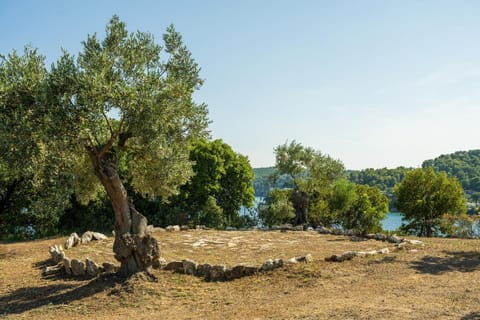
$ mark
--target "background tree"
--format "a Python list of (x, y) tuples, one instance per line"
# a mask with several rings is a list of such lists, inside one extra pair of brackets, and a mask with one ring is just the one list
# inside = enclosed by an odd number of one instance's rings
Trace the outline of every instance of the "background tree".
[(292, 190), (282, 189), (271, 189), (268, 196), (263, 203), (259, 204), (258, 208), (259, 212), (259, 216), (263, 223), (269, 226), (277, 225), (281, 224), (290, 223), (295, 217), (295, 210), (292, 204), (291, 200), (291, 196)]
[(29, 230), (29, 236), (43, 236), (57, 231), (58, 221), (64, 210), (70, 204), (69, 199), (72, 192), (72, 177), (68, 170), (69, 166), (68, 161), (58, 161), (64, 157), (60, 141), (52, 141), (46, 129), (48, 122), (45, 116), (47, 104), (47, 82), (48, 73), (44, 64), (44, 57), (38, 54), (36, 50), (26, 47), (22, 56), (14, 51), (6, 57), (0, 57), (0, 231), (3, 237), (10, 235), (21, 237)]
[(293, 190), (291, 194), (291, 198), (292, 204), (295, 209), (295, 224), (303, 224), (309, 221), (308, 215), (310, 208), (316, 208), (314, 215), (317, 217), (322, 214), (322, 210), (325, 206), (329, 188), (332, 183), (343, 175), (344, 171), (344, 167), (341, 162), (308, 147), (305, 147), (293, 140), (290, 144), (286, 143), (275, 148), (277, 174), (289, 176), (293, 184)]
[(354, 185), (355, 192), (353, 196), (349, 194), (350, 199), (345, 205), (338, 210), (337, 219), (338, 223), (345, 229), (354, 230), (361, 233), (378, 232), (382, 231), (381, 222), (385, 217), (388, 210), (388, 198), (377, 188), (364, 185)]
[[(247, 158), (241, 154), (235, 153), (229, 145), (220, 140), (209, 141), (205, 139), (200, 139), (192, 143), (190, 147), (190, 160), (194, 163), (193, 170), (194, 174), (188, 183), (182, 186), (180, 194), (171, 200), (173, 206), (182, 206), (183, 210), (189, 213), (194, 224), (202, 224), (212, 227), (222, 227), (226, 225), (234, 226), (240, 223), (239, 211), (242, 206), (251, 207), (254, 201), (253, 178), (253, 171)], [(214, 209), (216, 205), (220, 210)]]
[(466, 202), (463, 190), (460, 184), (456, 178), (450, 178), (443, 172), (436, 174), (431, 166), (425, 169), (418, 169), (408, 172), (402, 182), (395, 187), (395, 193), (397, 197), (397, 207), (403, 213), (406, 224), (402, 225), (402, 229), (410, 233), (415, 233), (421, 236), (432, 236), (438, 233), (441, 222), (441, 218), (443, 214), (457, 215), (466, 212)]
[[(94, 35), (89, 35), (76, 62), (72, 56), (66, 52), (52, 68), (48, 78), (49, 115), (52, 122), (52, 134), (59, 140), (65, 140), (66, 150), (77, 156), (75, 166), (77, 174), (76, 189), (80, 199), (85, 200), (96, 198), (103, 189), (111, 201), (115, 217), (115, 237), (114, 246), (115, 258), (121, 262), (121, 274), (128, 275), (140, 271), (147, 271), (159, 256), (158, 242), (146, 232), (146, 218), (136, 211), (128, 196), (122, 181), (129, 181), (133, 189), (141, 194), (166, 198), (177, 192), (178, 186), (185, 183), (192, 175), (192, 164), (188, 157), (188, 146), (191, 141), (205, 134), (204, 130), (207, 124), (207, 106), (193, 102), (192, 95), (202, 84), (199, 74), (199, 68), (182, 42), (180, 34), (170, 25), (163, 37), (164, 48), (155, 43), (152, 35), (143, 32), (129, 33), (118, 17), (114, 16), (107, 26), (105, 39), (101, 41)], [(167, 57), (162, 61), (161, 54)]]

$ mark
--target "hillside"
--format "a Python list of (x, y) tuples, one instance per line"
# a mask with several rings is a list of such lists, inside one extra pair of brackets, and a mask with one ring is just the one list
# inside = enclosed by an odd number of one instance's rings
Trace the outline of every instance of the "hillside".
[(432, 166), (437, 171), (445, 171), (448, 175), (457, 177), (465, 190), (480, 192), (480, 150), (471, 150), (469, 151), (461, 151), (450, 154), (440, 156), (434, 159), (423, 161), (422, 167)]
[[(242, 262), (257, 265), (269, 258), (287, 258), (312, 253), (313, 262), (288, 265), (276, 270), (227, 282), (208, 282), (196, 277), (159, 270), (153, 271), (159, 282), (146, 282), (133, 279), (125, 282), (111, 274), (92, 279), (72, 279), (63, 274), (42, 278), (42, 267), (50, 264), (47, 246), (64, 243), (65, 238), (61, 238), (0, 245), (0, 269), (2, 273), (0, 284), (0, 317), (7, 319), (155, 319), (426, 319), (478, 319), (480, 315), (480, 261), (479, 256), (480, 240), (424, 239), (425, 245), (416, 251), (393, 251), (393, 245), (378, 241), (351, 242), (344, 236), (323, 235), (313, 232), (282, 232), (238, 231), (228, 232), (196, 230), (181, 232), (156, 232), (155, 236), (161, 244), (161, 254), (168, 261), (190, 258), (200, 263), (225, 263), (230, 265)], [(114, 261), (112, 254), (112, 238), (98, 242), (93, 242), (67, 250), (69, 256), (83, 259), (88, 256), (96, 261)], [(377, 250), (389, 246), (391, 253), (365, 258), (358, 258), (340, 263), (326, 262), (324, 257), (350, 250)]]
[[(426, 160), (422, 163), (422, 167), (432, 166), (436, 172), (444, 171), (450, 176), (457, 177), (465, 190), (469, 193), (480, 192), (480, 150), (471, 150), (469, 151), (459, 151), (451, 154), (443, 155), (433, 159)], [(401, 182), (405, 173), (412, 168), (400, 167), (392, 169), (386, 168), (375, 169), (371, 168), (360, 170), (346, 170), (347, 178), (353, 182), (359, 184), (364, 184), (377, 187), (383, 192), (387, 194), (392, 194), (394, 185)], [(268, 192), (269, 186), (265, 178), (276, 170), (273, 166), (268, 168), (262, 168), (254, 169), (255, 177), (254, 185), (257, 196), (265, 196)]]

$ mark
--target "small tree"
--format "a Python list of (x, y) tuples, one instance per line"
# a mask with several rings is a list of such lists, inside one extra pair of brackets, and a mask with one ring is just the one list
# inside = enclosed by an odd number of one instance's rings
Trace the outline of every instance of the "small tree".
[(279, 189), (271, 189), (267, 198), (264, 203), (259, 204), (259, 216), (263, 223), (269, 226), (279, 224), (290, 223), (295, 216), (295, 210), (290, 200), (291, 196), (291, 190)]
[[(309, 221), (308, 215), (310, 207), (317, 208), (323, 207), (318, 202), (323, 203), (328, 195), (328, 191), (332, 183), (343, 175), (344, 171), (344, 167), (341, 162), (308, 147), (305, 147), (293, 140), (290, 144), (286, 143), (275, 148), (277, 173), (281, 175), (285, 174), (289, 176), (294, 184), (291, 200), (292, 204), (295, 209), (295, 224), (303, 224)], [(321, 213), (317, 212), (314, 214), (318, 217)]]
[(402, 229), (408, 232), (413, 232), (421, 236), (425, 236), (429, 237), (438, 233), (441, 222), (441, 218), (443, 214), (457, 215), (466, 212), (466, 202), (463, 190), (460, 184), (456, 178), (450, 178), (443, 172), (437, 174), (431, 167), (424, 169), (418, 169), (408, 172), (405, 176), (404, 180), (394, 188), (397, 199), (397, 208), (403, 213), (406, 224), (402, 225)]

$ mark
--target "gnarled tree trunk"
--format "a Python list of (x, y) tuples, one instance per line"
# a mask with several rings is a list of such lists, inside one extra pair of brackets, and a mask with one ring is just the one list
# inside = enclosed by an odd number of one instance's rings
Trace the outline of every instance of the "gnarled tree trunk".
[(294, 190), (292, 196), (292, 203), (295, 210), (295, 220), (294, 224), (297, 225), (306, 224), (308, 221), (309, 198), (308, 194), (302, 191), (296, 190)]
[(115, 216), (115, 239), (113, 249), (116, 258), (121, 264), (119, 273), (123, 276), (129, 276), (138, 272), (144, 271), (148, 273), (151, 267), (157, 263), (160, 256), (160, 250), (157, 240), (147, 232), (147, 219), (135, 209), (133, 205), (128, 198), (127, 193), (113, 164), (105, 159), (99, 158), (97, 154), (90, 152), (90, 157), (94, 166), (95, 172), (105, 189), (109, 197), (112, 204)]

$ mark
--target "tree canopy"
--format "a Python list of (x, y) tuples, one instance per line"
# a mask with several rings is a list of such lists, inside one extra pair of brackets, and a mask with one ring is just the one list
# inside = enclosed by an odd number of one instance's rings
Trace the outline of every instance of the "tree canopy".
[[(204, 83), (199, 75), (200, 69), (183, 43), (181, 35), (170, 25), (163, 37), (164, 46), (156, 44), (152, 35), (145, 32), (128, 33), (124, 23), (115, 15), (107, 25), (105, 38), (101, 41), (96, 34), (88, 36), (77, 58), (65, 51), (60, 59), (47, 71), (44, 66), (44, 59), (33, 50), (26, 50), (23, 58), (13, 53), (2, 61), (1, 76), (2, 139), (8, 140), (0, 163), (3, 171), (7, 172), (24, 159), (32, 160), (32, 168), (23, 168), (26, 175), (31, 171), (34, 177), (44, 174), (38, 183), (56, 184), (57, 176), (64, 177), (74, 187), (79, 199), (86, 202), (105, 192), (111, 201), (115, 217), (115, 256), (121, 263), (121, 272), (127, 274), (148, 269), (160, 255), (156, 240), (145, 232), (146, 220), (135, 208), (123, 185), (124, 180), (139, 194), (166, 198), (177, 193), (180, 185), (186, 183), (193, 173), (188, 147), (193, 140), (207, 136), (206, 127), (208, 123), (206, 104), (196, 104), (191, 95)], [(15, 181), (20, 175), (14, 174), (1, 180), (8, 181)], [(16, 126), (22, 127), (21, 133), (7, 134)], [(39, 192), (48, 192), (48, 188), (41, 186)], [(50, 157), (56, 161), (45, 161)]]
[[(180, 195), (171, 201), (176, 205), (180, 206), (191, 215), (191, 219), (198, 224), (202, 224), (212, 227), (239, 225), (238, 214), (241, 206), (251, 207), (254, 201), (253, 180), (253, 171), (248, 160), (245, 156), (235, 153), (229, 145), (220, 140), (208, 141), (204, 139), (194, 141), (190, 148), (190, 159), (194, 164), (193, 168), (194, 174), (190, 181), (180, 188)], [(215, 206), (219, 206), (219, 210), (211, 211)]]
[(432, 236), (438, 234), (441, 223), (442, 216), (446, 214), (457, 215), (466, 212), (466, 203), (462, 187), (456, 178), (449, 178), (446, 173), (442, 172), (437, 174), (431, 167), (424, 169), (416, 169), (407, 173), (403, 181), (395, 187), (395, 193), (397, 197), (397, 207), (404, 215), (405, 224), (401, 227), (406, 231), (410, 233), (415, 233), (421, 236)]

